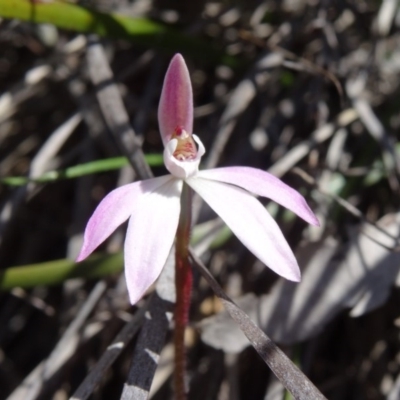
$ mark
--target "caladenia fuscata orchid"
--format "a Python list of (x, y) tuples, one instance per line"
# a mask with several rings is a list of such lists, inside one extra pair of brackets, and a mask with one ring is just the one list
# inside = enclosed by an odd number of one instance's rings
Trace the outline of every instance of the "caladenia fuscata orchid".
[(191, 224), (191, 200), (192, 190), (198, 193), (205, 201), (225, 222), (242, 243), (258, 258), (276, 273), (292, 281), (300, 281), (300, 271), (295, 257), (276, 222), (254, 195), (264, 196), (287, 208), (312, 225), (318, 225), (318, 220), (300, 194), (269, 173), (251, 167), (227, 167), (199, 171), (199, 162), (206, 151), (200, 139), (192, 133), (193, 119), (193, 104), (192, 89), (188, 70), (182, 56), (178, 54), (173, 57), (165, 77), (158, 112), (159, 126), (164, 147), (164, 163), (171, 174), (126, 185), (114, 190), (103, 199), (88, 222), (85, 232), (83, 246), (78, 257), (79, 262), (92, 253), (118, 226), (129, 219), (124, 251), (126, 281), (131, 303), (135, 304), (159, 276), (174, 242), (176, 250), (176, 288), (177, 296), (175, 314), (176, 377), (175, 386), (177, 398), (184, 398), (185, 392), (183, 383), (184, 365), (183, 335), (188, 316), (192, 279), (189, 257), (189, 243)]

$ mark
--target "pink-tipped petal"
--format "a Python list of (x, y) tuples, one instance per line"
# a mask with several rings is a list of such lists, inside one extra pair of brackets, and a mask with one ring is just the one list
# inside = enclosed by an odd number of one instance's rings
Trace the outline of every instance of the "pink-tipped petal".
[(180, 127), (190, 134), (192, 134), (193, 126), (193, 100), (192, 89), (189, 72), (183, 58), (180, 54), (176, 54), (171, 61), (165, 77), (160, 99), (158, 111), (158, 118), (160, 131), (164, 146), (168, 143), (176, 128)]
[(278, 178), (267, 172), (257, 169), (249, 167), (227, 167), (200, 171), (198, 177), (231, 184), (241, 187), (257, 195), (266, 197), (285, 207), (293, 212), (310, 224), (319, 226), (319, 222), (317, 218), (311, 210), (303, 196), (298, 192), (284, 183)]
[(131, 215), (137, 201), (144, 194), (153, 191), (167, 182), (172, 179), (170, 175), (161, 177), (132, 183), (118, 188), (109, 193), (100, 203), (89, 220), (84, 233), (84, 240), (77, 262), (81, 261), (91, 254), (97, 247), (113, 233), (116, 228), (127, 220)]
[(129, 222), (124, 251), (126, 280), (131, 303), (135, 304), (158, 277), (166, 261), (175, 237), (180, 213), (180, 196), (182, 188), (182, 181), (171, 177), (169, 181), (151, 193), (140, 197), (137, 203), (133, 214)]
[(210, 206), (224, 221), (238, 238), (254, 255), (275, 272), (283, 277), (292, 281), (300, 281), (300, 271), (294, 255), (280, 229), (274, 220), (260, 202), (247, 192), (240, 188), (223, 183), (197, 177), (191, 178), (186, 181)]

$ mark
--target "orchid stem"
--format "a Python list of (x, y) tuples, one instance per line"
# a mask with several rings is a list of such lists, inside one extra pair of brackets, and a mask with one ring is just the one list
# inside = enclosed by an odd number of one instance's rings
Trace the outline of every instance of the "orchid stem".
[(175, 274), (176, 292), (176, 300), (174, 317), (175, 321), (174, 339), (175, 353), (174, 387), (176, 400), (185, 400), (187, 393), (185, 382), (186, 362), (186, 355), (184, 341), (185, 328), (188, 322), (190, 305), (190, 300), (192, 285), (192, 272), (191, 265), (189, 261), (189, 246), (191, 229), (192, 209), (192, 189), (184, 182), (181, 198), (181, 212), (176, 237), (176, 270)]

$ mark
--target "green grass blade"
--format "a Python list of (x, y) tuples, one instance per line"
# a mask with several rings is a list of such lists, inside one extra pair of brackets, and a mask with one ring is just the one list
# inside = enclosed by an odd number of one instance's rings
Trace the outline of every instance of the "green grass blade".
[(215, 63), (220, 62), (234, 67), (238, 66), (238, 60), (234, 57), (226, 55), (221, 49), (217, 49), (210, 43), (188, 36), (159, 23), (143, 18), (134, 18), (116, 14), (96, 11), (89, 8), (61, 1), (47, 2), (28, 0), (0, 0), (0, 17), (17, 19), (34, 23), (50, 23), (60, 28), (85, 33), (93, 33), (104, 37), (126, 39), (148, 47), (156, 48), (168, 52), (180, 51), (195, 58), (201, 58), (206, 62)]
[(80, 263), (76, 263), (70, 260), (64, 259), (29, 265), (8, 268), (0, 272), (0, 291), (7, 291), (16, 287), (29, 288), (39, 285), (56, 285), (61, 283), (68, 279), (80, 277), (88, 279), (101, 277), (122, 271), (123, 267), (123, 257), (122, 253), (110, 255), (95, 255)]
[[(109, 171), (118, 169), (128, 164), (127, 158), (123, 157), (117, 157), (90, 162), (70, 167), (64, 170), (56, 171), (50, 171), (37, 178), (33, 179), (18, 176), (1, 178), (0, 182), (12, 186), (19, 186), (24, 185), (30, 182), (46, 183), (63, 179), (71, 179), (97, 173)], [(148, 154), (144, 157), (150, 166), (154, 167), (163, 165), (163, 156), (160, 154)]]

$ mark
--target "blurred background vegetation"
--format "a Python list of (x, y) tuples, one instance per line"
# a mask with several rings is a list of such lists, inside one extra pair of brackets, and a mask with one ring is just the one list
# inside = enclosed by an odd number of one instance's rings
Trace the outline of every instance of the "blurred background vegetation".
[[(400, 8), (397, 0), (250, 0), (244, 1), (112, 0), (84, 1), (0, 0), (0, 399), (69, 399), (123, 327), (142, 306), (130, 307), (124, 281), (122, 255), (123, 227), (92, 258), (78, 266), (73, 262), (82, 242), (82, 231), (95, 206), (113, 188), (139, 178), (140, 172), (132, 170), (115, 130), (98, 100), (102, 88), (95, 84), (103, 66), (89, 50), (94, 43), (104, 54), (112, 72), (110, 80), (123, 100), (136, 143), (140, 143), (155, 176), (167, 173), (161, 161), (162, 145), (157, 123), (157, 107), (164, 74), (173, 53), (183, 53), (192, 77), (195, 107), (194, 129), (208, 149), (203, 166), (246, 165), (267, 170), (302, 192), (321, 221), (321, 228), (310, 227), (277, 205), (265, 203), (295, 250), (304, 276), (300, 285), (282, 281), (262, 265), (237, 241), (209, 209), (203, 204), (193, 233), (193, 244), (222, 286), (291, 358), (329, 399), (400, 399), (400, 184)], [(191, 321), (187, 336), (190, 399), (286, 399), (290, 398), (227, 316), (206, 283), (196, 275)], [(91, 399), (119, 399), (128, 371), (135, 342), (134, 338), (102, 378)], [(172, 357), (168, 336), (153, 383), (151, 399), (171, 399)]]

